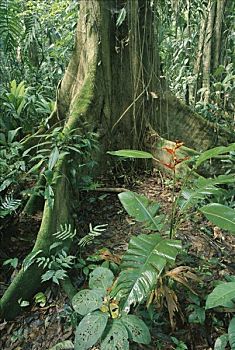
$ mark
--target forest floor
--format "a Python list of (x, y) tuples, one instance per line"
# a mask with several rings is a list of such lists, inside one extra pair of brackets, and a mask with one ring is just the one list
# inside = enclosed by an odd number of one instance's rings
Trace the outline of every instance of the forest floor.
[[(174, 316), (175, 326), (173, 330), (170, 324), (168, 310), (165, 302), (157, 305), (154, 319), (151, 325), (151, 332), (153, 341), (151, 346), (131, 345), (131, 349), (160, 349), (164, 350), (173, 349), (207, 350), (212, 349), (216, 337), (226, 332), (229, 319), (227, 314), (223, 312), (207, 311), (205, 321), (203, 321), (203, 309), (206, 295), (213, 289), (213, 281), (234, 273), (234, 257), (235, 237), (222, 231), (210, 224), (197, 212), (192, 212), (185, 222), (181, 225), (176, 238), (181, 240), (184, 248), (182, 254), (177, 258), (176, 266), (188, 266), (199, 279), (187, 282), (196, 294), (191, 293), (188, 288), (173, 283), (172, 287), (177, 296), (179, 309)], [(73, 321), (71, 315), (71, 308), (68, 298), (54, 285), (45, 292), (47, 299), (45, 306), (41, 307), (36, 304), (26, 307), (24, 313), (13, 321), (0, 323), (0, 350), (34, 350), (49, 349), (60, 341), (74, 339)], [(141, 226), (127, 215), (118, 199), (117, 193), (111, 192), (90, 191), (82, 193), (80, 200), (80, 207), (77, 213), (77, 228), (79, 236), (83, 236), (88, 233), (90, 222), (93, 226), (107, 224), (107, 228), (82, 254), (83, 259), (95, 253), (100, 249), (106, 247), (118, 259), (127, 248), (131, 236), (141, 233)], [(163, 179), (158, 172), (141, 176), (132, 184), (125, 182), (121, 185), (112, 179), (102, 179), (103, 185), (114, 188), (121, 186), (147, 196), (160, 204), (162, 213), (169, 213), (171, 209), (172, 195), (172, 184), (170, 179)], [(21, 260), (26, 253), (25, 246), (31, 247), (29, 243), (32, 239), (32, 234), (37, 232), (40, 224), (40, 213), (32, 218), (17, 218), (7, 223), (7, 227), (0, 227), (1, 231), (7, 229), (8, 242), (1, 246), (0, 253), (0, 261), (16, 256)], [(3, 293), (7, 285), (17, 272), (4, 266), (0, 273), (0, 293)], [(176, 346), (172, 341), (172, 336), (183, 341)], [(178, 183), (178, 192), (181, 187)]]

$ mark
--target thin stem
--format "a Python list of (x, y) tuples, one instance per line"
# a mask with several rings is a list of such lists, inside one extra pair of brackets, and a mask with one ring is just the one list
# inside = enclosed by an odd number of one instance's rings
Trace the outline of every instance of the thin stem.
[(173, 233), (174, 223), (175, 209), (176, 207), (175, 203), (176, 205), (175, 196), (175, 188), (176, 180), (176, 176), (175, 167), (174, 169), (173, 182), (172, 197), (172, 201), (171, 216), (170, 233), (170, 239), (172, 239)]

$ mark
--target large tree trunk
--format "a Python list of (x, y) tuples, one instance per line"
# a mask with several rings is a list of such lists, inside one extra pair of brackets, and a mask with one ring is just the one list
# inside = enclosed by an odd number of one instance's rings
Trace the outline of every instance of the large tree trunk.
[[(129, 148), (144, 148), (149, 130), (155, 129), (173, 140), (177, 138), (185, 139), (185, 143), (196, 148), (206, 148), (216, 143), (215, 137), (218, 133), (212, 128), (210, 132), (205, 129), (209, 125), (174, 98), (163, 90), (160, 79), (158, 54), (154, 38), (154, 8), (150, 0), (125, 0), (121, 1), (109, 0), (80, 0), (80, 7), (75, 49), (67, 70), (58, 90), (57, 109), (52, 113), (51, 126), (59, 120), (64, 126), (64, 133), (76, 128), (87, 128), (98, 133), (102, 148), (96, 156), (104, 164), (104, 157), (106, 149)], [(72, 214), (72, 190), (68, 172), (68, 154), (55, 165), (54, 184), (55, 201), (53, 209), (45, 203), (42, 222), (33, 251), (42, 250), (45, 255), (49, 255), (49, 247), (55, 239), (53, 233), (57, 231), (61, 224), (69, 223), (73, 225)], [(40, 276), (42, 272), (34, 263), (25, 271), (21, 270), (2, 298), (0, 306), (2, 316), (9, 319), (14, 317), (20, 310), (18, 303), (19, 298), (26, 300), (34, 295), (40, 286)], [(228, 135), (227, 134), (219, 140), (225, 144)], [(65, 244), (70, 245), (69, 239)]]

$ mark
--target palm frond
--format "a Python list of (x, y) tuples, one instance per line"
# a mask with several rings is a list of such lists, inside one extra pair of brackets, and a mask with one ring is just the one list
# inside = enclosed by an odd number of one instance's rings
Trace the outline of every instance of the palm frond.
[(4, 52), (8, 52), (12, 51), (16, 46), (17, 48), (17, 42), (19, 37), (19, 33), (23, 33), (23, 28), (18, 16), (18, 12), (19, 12), (18, 6), (16, 2), (11, 0), (1, 0), (0, 5), (0, 37), (2, 40), (4, 51)]

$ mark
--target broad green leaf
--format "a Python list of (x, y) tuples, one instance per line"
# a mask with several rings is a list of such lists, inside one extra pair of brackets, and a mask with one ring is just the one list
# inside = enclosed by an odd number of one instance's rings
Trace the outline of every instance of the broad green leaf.
[(147, 235), (143, 234), (132, 238), (129, 244), (127, 252), (123, 256), (121, 267), (122, 271), (117, 280), (111, 293), (111, 296), (116, 298), (122, 301), (124, 311), (128, 313), (132, 304), (135, 305), (144, 301), (148, 296), (156, 284), (158, 278), (167, 264), (173, 263), (181, 247), (180, 241), (165, 239), (158, 234), (153, 234)]
[(108, 319), (108, 314), (100, 312), (96, 312), (86, 315), (79, 324), (76, 329), (75, 336), (75, 341), (74, 346), (75, 350), (86, 350), (88, 349), (96, 343), (101, 337), (103, 333), (107, 323)]
[(51, 170), (53, 169), (59, 157), (59, 150), (57, 146), (55, 147), (54, 147), (50, 155), (48, 163), (48, 169)]
[(208, 296), (206, 302), (206, 309), (214, 308), (215, 307), (219, 306), (230, 307), (232, 302), (234, 298), (235, 300), (235, 282), (224, 282), (226, 283), (219, 284)]
[(222, 335), (216, 339), (215, 345), (214, 346), (214, 350), (225, 350), (226, 346), (228, 342), (228, 334), (224, 334)]
[(228, 331), (229, 344), (230, 344), (232, 350), (235, 350), (235, 315), (230, 322), (229, 324)]
[(218, 155), (227, 153), (235, 150), (235, 143), (232, 144), (228, 146), (227, 147), (223, 146), (216, 147), (212, 149), (210, 149), (202, 153), (198, 158), (195, 165), (196, 165), (196, 167), (200, 166), (203, 162), (214, 157), (218, 156)]
[(138, 317), (134, 315), (124, 315), (121, 319), (122, 323), (123, 322), (127, 329), (130, 335), (131, 339), (135, 342), (143, 344), (149, 344), (151, 340), (151, 336), (148, 328), (146, 324)]
[(211, 203), (200, 208), (200, 210), (207, 218), (209, 220), (214, 224), (218, 226), (223, 229), (227, 230), (233, 233), (235, 233), (235, 210), (223, 205), (216, 203)]
[(69, 340), (65, 340), (65, 341), (60, 342), (55, 345), (48, 350), (69, 350), (74, 349), (74, 347), (73, 343)]
[(119, 320), (115, 319), (116, 320), (113, 320), (112, 324), (105, 338), (101, 343), (101, 350), (129, 350), (128, 333), (123, 323)]
[(234, 183), (235, 181), (235, 174), (229, 174), (225, 175), (220, 175), (214, 178), (206, 178), (202, 177), (198, 178), (195, 182), (195, 184), (198, 188), (203, 187), (206, 185), (208, 186), (210, 185), (225, 184), (230, 183)]
[(72, 301), (72, 305), (75, 311), (81, 315), (85, 315), (101, 307), (103, 302), (103, 293), (100, 292), (100, 290), (91, 290), (85, 289), (80, 291), (73, 297)]
[(157, 216), (156, 215), (158, 212), (160, 207), (158, 203), (151, 201), (146, 197), (144, 195), (140, 195), (134, 192), (129, 191), (127, 192), (121, 192), (118, 196), (123, 206), (129, 215), (133, 217), (138, 221), (146, 223), (146, 228), (159, 231), (162, 227), (163, 215)]
[(103, 267), (98, 267), (92, 271), (90, 275), (89, 282), (89, 286), (91, 289), (98, 288), (102, 288), (105, 290), (113, 285), (114, 276), (111, 270), (107, 268)]
[(39, 171), (40, 168), (45, 160), (44, 159), (40, 159), (42, 160), (38, 160), (40, 161), (34, 165), (28, 172), (28, 174), (34, 173)]
[(29, 148), (24, 151), (22, 156), (24, 157), (25, 156), (34, 149), (37, 148), (44, 146), (48, 145), (47, 146), (51, 145), (51, 142), (50, 141), (46, 141), (44, 142), (43, 142), (39, 144), (33, 146)]
[(188, 319), (190, 324), (191, 323), (195, 323), (204, 324), (205, 320), (205, 310), (203, 306), (203, 308), (197, 305), (193, 305), (193, 311), (190, 313)]
[(152, 154), (148, 152), (136, 150), (129, 150), (128, 149), (124, 150), (112, 151), (107, 152), (108, 154), (117, 156), (121, 157), (132, 158), (149, 159), (150, 159), (154, 158)]
[(18, 129), (10, 130), (8, 132), (8, 137), (7, 139), (8, 143), (12, 143), (19, 130), (23, 128), (21, 127), (16, 128)]
[(205, 185), (201, 187), (194, 190), (189, 190), (187, 189), (182, 191), (182, 195), (184, 199), (181, 202), (181, 209), (182, 211), (187, 209), (191, 206), (196, 204), (199, 201), (203, 199), (207, 196), (214, 195), (219, 195), (223, 193), (223, 190), (212, 185), (209, 185), (205, 184)]

